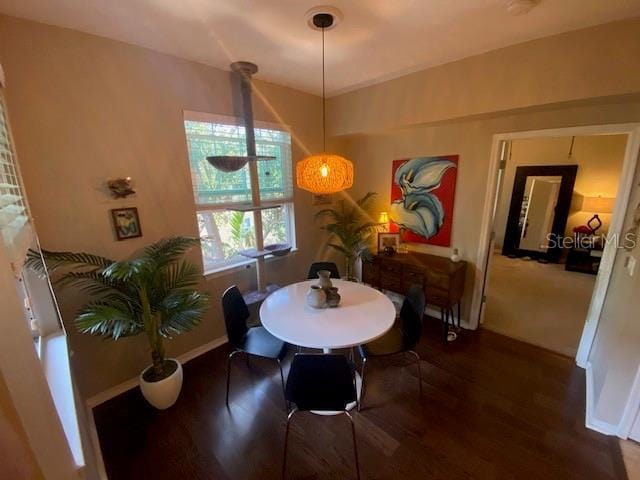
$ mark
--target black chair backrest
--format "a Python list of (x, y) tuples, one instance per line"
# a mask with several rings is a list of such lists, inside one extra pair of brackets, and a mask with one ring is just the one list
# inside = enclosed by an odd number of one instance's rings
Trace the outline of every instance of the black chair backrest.
[(230, 287), (223, 293), (221, 302), (228, 339), (231, 345), (238, 345), (248, 331), (247, 320), (250, 316), (248, 308), (237, 286)]
[(345, 356), (332, 354), (296, 354), (292, 362), (286, 385), (286, 396), (287, 400), (294, 403), (299, 410), (322, 410), (337, 411), (344, 410), (348, 404), (356, 400), (356, 392), (353, 380), (351, 369)]
[(413, 349), (419, 341), (422, 333), (424, 309), (426, 301), (424, 292), (421, 286), (413, 285), (409, 290), (404, 300), (400, 313), (403, 335), (404, 333), (405, 349)]
[(340, 275), (336, 264), (332, 262), (316, 262), (312, 263), (309, 270), (307, 279), (318, 279), (318, 271), (326, 270), (331, 272), (330, 277), (336, 279), (340, 279)]

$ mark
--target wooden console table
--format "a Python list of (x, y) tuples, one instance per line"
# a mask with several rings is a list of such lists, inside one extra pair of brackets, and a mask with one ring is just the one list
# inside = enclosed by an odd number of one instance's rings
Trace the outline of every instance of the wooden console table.
[(453, 262), (445, 257), (421, 253), (412, 252), (405, 254), (396, 254), (392, 256), (381, 254), (374, 255), (371, 261), (363, 261), (363, 282), (380, 289), (394, 292), (405, 295), (413, 284), (421, 285), (425, 293), (427, 305), (432, 305), (440, 308), (443, 325), (443, 339), (446, 343), (449, 325), (455, 326), (455, 316), (453, 310), (457, 305), (457, 326), (460, 326), (461, 301), (464, 291), (466, 265), (465, 261)]

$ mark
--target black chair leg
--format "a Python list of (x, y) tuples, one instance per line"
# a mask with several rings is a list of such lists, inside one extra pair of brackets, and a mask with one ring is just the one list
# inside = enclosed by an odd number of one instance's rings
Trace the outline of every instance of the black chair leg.
[(461, 303), (460, 300), (457, 304), (458, 322), (458, 328), (460, 328), (461, 314)]
[(448, 321), (445, 314), (445, 310), (442, 306), (441, 309), (441, 318), (443, 326), (443, 341), (446, 345), (447, 343), (448, 329)]
[(354, 452), (355, 462), (356, 467), (357, 479), (360, 480), (360, 472), (359, 467), (358, 452), (356, 439), (355, 424), (352, 417), (349, 412), (345, 410), (344, 414), (345, 413), (349, 419), (351, 424), (352, 435)]
[(230, 381), (231, 363), (232, 357), (240, 351), (236, 350), (235, 350), (229, 354), (227, 361), (227, 368), (226, 389), (226, 405), (228, 408), (229, 404), (229, 393)]
[(293, 416), (297, 412), (296, 408), (289, 413), (287, 418), (285, 430), (284, 449), (283, 459), (282, 472), (282, 479), (284, 480), (286, 477), (286, 469), (287, 455), (288, 441), (290, 422)]
[(418, 353), (412, 350), (411, 350), (407, 352), (415, 356), (418, 369), (419, 389), (420, 397), (422, 397), (423, 392), (422, 388), (422, 384), (421, 363), (421, 359)]
[(281, 380), (283, 395), (284, 400), (285, 404), (285, 412), (289, 412), (289, 404), (286, 398), (285, 382), (283, 372), (282, 365), (280, 359), (276, 359), (279, 369)]
[(358, 403), (358, 411), (361, 411), (362, 405), (364, 399), (365, 389), (365, 370), (366, 366), (367, 358), (362, 358), (361, 382), (360, 395)]

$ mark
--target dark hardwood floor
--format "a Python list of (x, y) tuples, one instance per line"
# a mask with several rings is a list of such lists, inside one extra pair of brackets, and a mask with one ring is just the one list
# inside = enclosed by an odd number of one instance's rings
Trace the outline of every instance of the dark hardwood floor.
[[(402, 356), (389, 360), (374, 360), (368, 365), (365, 409), (355, 417), (362, 475), (363, 479), (626, 479), (622, 457), (616, 440), (584, 428), (585, 376), (572, 360), (488, 331), (465, 332), (456, 343), (444, 347), (435, 324), (430, 323), (417, 350), (423, 358), (423, 396), (419, 400), (416, 365), (406, 365)], [(280, 479), (284, 435), (285, 415), (278, 371), (273, 362), (252, 359), (249, 366), (238, 356), (234, 361), (229, 410), (224, 402), (227, 347), (221, 347), (184, 365), (184, 388), (175, 407), (159, 412), (146, 404), (137, 388), (95, 408), (95, 419), (108, 475), (111, 480), (142, 479)], [(289, 447), (288, 478), (309, 479), (355, 479), (349, 424), (345, 416), (329, 417), (301, 414), (293, 419)]]

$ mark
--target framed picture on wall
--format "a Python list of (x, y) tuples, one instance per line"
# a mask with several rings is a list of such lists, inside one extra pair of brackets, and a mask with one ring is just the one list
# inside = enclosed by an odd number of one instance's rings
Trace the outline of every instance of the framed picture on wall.
[(142, 236), (142, 232), (139, 218), (137, 208), (133, 207), (128, 208), (112, 209), (111, 212), (112, 217), (117, 240), (122, 240), (140, 237)]

